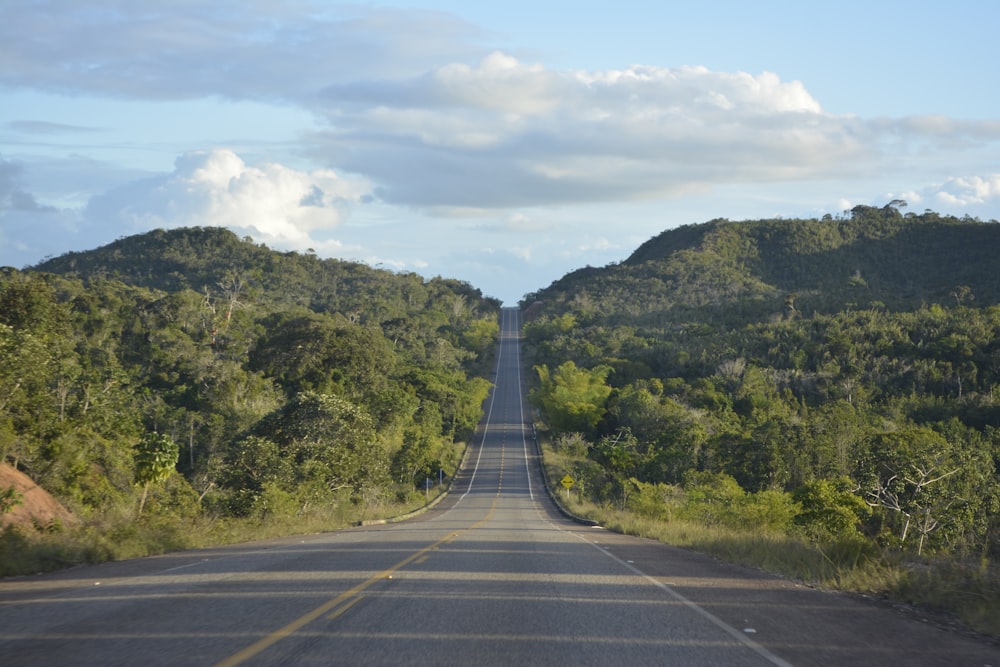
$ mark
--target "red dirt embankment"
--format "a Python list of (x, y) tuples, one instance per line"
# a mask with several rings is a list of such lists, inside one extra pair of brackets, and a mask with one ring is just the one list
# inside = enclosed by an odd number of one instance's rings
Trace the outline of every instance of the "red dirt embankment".
[(0, 463), (0, 490), (14, 488), (21, 496), (21, 503), (0, 517), (0, 528), (12, 525), (27, 527), (46, 527), (56, 523), (67, 525), (74, 523), (76, 519), (66, 508), (47, 492), (36, 484), (31, 478), (6, 463)]

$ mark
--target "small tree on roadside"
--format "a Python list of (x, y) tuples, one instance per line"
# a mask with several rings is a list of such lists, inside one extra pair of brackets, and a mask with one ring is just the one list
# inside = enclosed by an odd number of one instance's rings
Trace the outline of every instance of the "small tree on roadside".
[(179, 446), (173, 439), (166, 435), (154, 431), (146, 435), (135, 447), (135, 483), (143, 485), (143, 492), (137, 514), (141, 515), (147, 498), (149, 488), (151, 484), (164, 482), (174, 470), (178, 460), (180, 451)]
[(809, 482), (794, 491), (792, 498), (802, 507), (794, 521), (808, 537), (817, 540), (828, 540), (857, 535), (860, 523), (872, 513), (871, 507), (858, 495), (854, 492), (854, 483), (847, 476), (833, 479), (820, 479)]

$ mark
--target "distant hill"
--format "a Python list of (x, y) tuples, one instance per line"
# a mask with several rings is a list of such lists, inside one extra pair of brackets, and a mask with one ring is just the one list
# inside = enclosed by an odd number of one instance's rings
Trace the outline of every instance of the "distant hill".
[(834, 311), (877, 304), (894, 310), (909, 309), (928, 303), (954, 303), (957, 299), (980, 306), (1000, 304), (1000, 224), (938, 215), (932, 212), (903, 214), (896, 203), (882, 208), (857, 206), (846, 217), (815, 219), (786, 219), (734, 222), (722, 219), (668, 230), (642, 244), (626, 261), (600, 269), (588, 267), (569, 274), (529, 298), (555, 305), (575, 302), (578, 309), (597, 311), (598, 317), (625, 313), (641, 322), (678, 316), (717, 319), (764, 317), (791, 306), (801, 312)]
[[(192, 227), (168, 230), (158, 229), (142, 234), (122, 238), (97, 249), (70, 253), (44, 261), (31, 269), (86, 280), (98, 278), (117, 280), (127, 284), (170, 292), (188, 288), (197, 292), (214, 291), (236, 279), (255, 285), (260, 296), (270, 303), (302, 305), (317, 311), (369, 310), (373, 306), (372, 297), (376, 293), (388, 309), (408, 311), (425, 286), (425, 279), (415, 274), (398, 274), (355, 262), (319, 258), (312, 253), (279, 252), (219, 227)], [(427, 282), (439, 292), (453, 292), (474, 303), (484, 298), (479, 290), (461, 281), (438, 278)]]

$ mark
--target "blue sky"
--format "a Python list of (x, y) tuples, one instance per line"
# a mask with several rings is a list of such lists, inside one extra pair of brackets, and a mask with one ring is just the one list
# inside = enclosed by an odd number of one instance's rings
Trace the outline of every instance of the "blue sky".
[(1000, 2), (958, 1), (723, 2), (455, 1), (337, 3), (317, 0), (105, 0), (0, 2), (0, 265), (26, 266), (70, 250), (84, 250), (157, 227), (219, 224), (272, 247), (360, 261), (390, 269), (463, 279), (509, 304), (576, 268), (614, 263), (664, 229), (721, 217), (732, 219), (837, 215), (857, 204), (882, 205), (898, 197), (918, 212), (926, 209), (989, 220), (1000, 217), (1000, 70), (993, 48)]

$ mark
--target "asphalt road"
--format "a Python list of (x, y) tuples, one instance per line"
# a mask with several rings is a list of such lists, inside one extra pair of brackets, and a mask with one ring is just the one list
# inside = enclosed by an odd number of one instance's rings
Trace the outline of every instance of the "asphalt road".
[(516, 310), (505, 310), (496, 384), (484, 422), (449, 497), (422, 517), (399, 523), (364, 527), (327, 534), (181, 553), (0, 581), (0, 665), (547, 665), (992, 665), (1000, 667), (1000, 647), (861, 600), (815, 590), (686, 551), (577, 524), (560, 517), (543, 489), (523, 396)]

